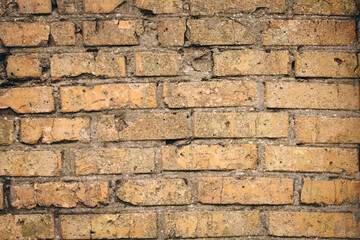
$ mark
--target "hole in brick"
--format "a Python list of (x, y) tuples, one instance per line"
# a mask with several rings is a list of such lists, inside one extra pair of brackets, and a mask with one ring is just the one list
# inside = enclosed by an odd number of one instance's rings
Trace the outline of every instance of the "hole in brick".
[(343, 60), (342, 60), (338, 58), (334, 58), (334, 61), (338, 63), (339, 65), (342, 64)]

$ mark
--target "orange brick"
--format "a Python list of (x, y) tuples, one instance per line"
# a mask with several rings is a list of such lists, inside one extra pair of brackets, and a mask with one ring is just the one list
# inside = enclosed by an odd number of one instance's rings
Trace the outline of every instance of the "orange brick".
[(124, 2), (126, 1), (124, 0), (84, 0), (84, 2), (85, 12), (90, 13), (109, 13), (111, 12), (117, 7)]
[(51, 35), (52, 39), (57, 46), (70, 45), (75, 45), (76, 40), (75, 37), (75, 26), (73, 23), (69, 22), (53, 22), (55, 23), (51, 23)]
[(36, 22), (32, 23), (14, 22), (0, 22), (0, 37), (5, 47), (29, 47), (42, 46), (46, 46), (48, 43), (50, 28), (49, 24), (45, 23)]
[(3, 190), (3, 184), (0, 184), (0, 210), (3, 209), (4, 209), (3, 201), (4, 197)]
[(349, 148), (321, 148), (299, 147), (287, 147), (269, 146), (265, 148), (265, 166), (268, 171), (277, 171), (322, 172), (341, 173), (344, 171), (349, 175), (358, 171), (358, 150)]
[(55, 237), (54, 230), (54, 219), (53, 215), (48, 214), (16, 215), (11, 215), (0, 215), (0, 235), (2, 240), (25, 239), (52, 239)]
[(158, 40), (161, 45), (166, 46), (180, 46), (184, 45), (185, 36), (184, 36), (186, 29), (186, 24), (185, 20), (179, 19), (181, 20), (174, 20), (160, 21), (158, 24)]
[(42, 67), (39, 65), (41, 64), (37, 54), (31, 54), (33, 55), (17, 56), (8, 56), (7, 61), (7, 68), (6, 66), (7, 77), (10, 79), (17, 79), (36, 78), (40, 78), (42, 74)]
[(4, 118), (0, 118), (0, 145), (9, 145), (13, 142), (14, 130), (14, 123), (12, 120), (8, 120)]
[(242, 169), (255, 169), (257, 165), (257, 152), (256, 145), (244, 144), (231, 144), (226, 146), (216, 145), (191, 145), (179, 147), (173, 146), (164, 146), (161, 148), (162, 152), (162, 166), (164, 170), (219, 170)]
[(143, 33), (144, 29), (142, 20), (112, 20), (110, 21), (101, 21), (93, 22), (87, 21), (83, 22), (83, 32), (84, 44), (87, 46), (118, 45), (138, 45), (139, 43), (137, 37)]
[(135, 4), (137, 8), (143, 9), (151, 11), (156, 14), (173, 13), (181, 13), (182, 11), (183, 4), (181, 0), (164, 0), (160, 1), (156, 0), (135, 0)]
[(296, 54), (295, 69), (295, 75), (299, 77), (321, 77), (344, 78), (358, 78), (360, 75), (360, 68), (357, 68), (358, 62), (356, 53), (332, 52), (322, 52), (317, 51), (313, 52), (304, 52)]
[(61, 170), (61, 152), (55, 151), (0, 151), (0, 175), (3, 176), (58, 176)]
[(16, 0), (17, 4), (18, 4), (20, 13), (24, 13), (41, 14), (48, 14), (52, 12), (52, 5), (51, 0)]
[(157, 217), (156, 213), (127, 213), (123, 214), (98, 214), (76, 215), (60, 215), (61, 227), (61, 234), (64, 239), (87, 239), (132, 238), (157, 238)]
[(349, 45), (356, 42), (356, 26), (355, 21), (345, 20), (271, 20), (266, 22), (264, 34), (264, 45)]
[(282, 112), (276, 113), (264, 112), (254, 113), (220, 112), (213, 113), (207, 112), (196, 112), (194, 115), (194, 124), (195, 130), (193, 135), (197, 138), (233, 138), (254, 137), (279, 138), (288, 136), (289, 119), (288, 114)]
[(81, 110), (90, 111), (96, 111), (108, 109), (127, 108), (137, 109), (140, 108), (157, 108), (156, 93), (156, 85), (145, 83), (143, 84), (122, 84), (100, 85), (92, 87), (75, 86), (73, 87), (64, 87), (60, 89), (62, 112), (76, 112)]
[(342, 179), (328, 180), (317, 180), (306, 178), (304, 181), (301, 193), (301, 202), (308, 204), (317, 204), (338, 205), (344, 203), (355, 203), (359, 202), (360, 190), (360, 181), (346, 180)]
[(293, 204), (293, 194), (294, 190), (293, 187), (294, 181), (291, 179), (281, 178), (283, 179), (275, 178), (254, 178), (256, 179), (248, 178), (238, 180), (232, 177), (208, 177), (198, 179), (198, 187), (199, 201), (206, 204), (245, 204), (252, 205), (269, 204), (274, 205), (289, 204)]
[(76, 168), (76, 174), (80, 175), (99, 174), (111, 174), (134, 173), (150, 173), (155, 171), (155, 148), (147, 148), (143, 149), (139, 148), (121, 148), (119, 149), (80, 149), (74, 151)]
[(82, 1), (72, 0), (56, 0), (57, 5), (57, 9), (59, 13), (65, 14), (69, 14), (74, 13), (78, 11), (78, 4), (81, 3), (82, 3)]
[(302, 14), (323, 15), (356, 15), (357, 11), (356, 2), (352, 0), (299, 0), (296, 4), (294, 8), (294, 14)]
[(300, 118), (296, 118), (295, 122), (297, 134), (297, 143), (360, 143), (360, 118)]
[(288, 51), (272, 51), (268, 52), (256, 50), (244, 49), (246, 50), (234, 50), (226, 51), (214, 54), (214, 76), (226, 76), (249, 75), (280, 75), (289, 74), (289, 60)]
[(78, 203), (82, 203), (86, 206), (91, 207), (95, 207), (101, 204), (108, 204), (109, 198), (109, 182), (65, 182), (49, 182), (47, 183), (39, 183), (16, 186), (10, 186), (10, 205), (18, 209), (23, 208), (31, 209), (37, 206), (48, 207), (52, 206), (66, 208), (76, 207)]
[(289, 82), (266, 82), (266, 103), (268, 108), (304, 108), (327, 109), (341, 109), (358, 110), (360, 107), (360, 87), (355, 85), (341, 84), (313, 83)]
[(62, 118), (34, 118), (32, 119), (22, 119), (20, 133), (21, 131), (21, 141), (25, 143), (31, 144), (35, 144), (39, 142), (48, 144), (56, 142), (67, 141), (74, 141), (89, 142), (90, 138), (89, 125), (91, 121), (87, 118), (76, 118), (72, 119)]
[(190, 0), (190, 8), (192, 14), (201, 15), (207, 15), (207, 14), (211, 15), (217, 13), (235, 13), (244, 12), (248, 13), (251, 12), (255, 12), (259, 8), (266, 8), (271, 13), (283, 13), (286, 11), (286, 7), (285, 0), (225, 0), (219, 1), (213, 0)]
[(255, 106), (257, 102), (256, 89), (256, 82), (250, 81), (222, 81), (218, 82), (192, 82), (170, 83), (165, 83), (163, 90), (164, 102), (168, 107), (173, 108), (196, 107), (210, 107), (233, 106)]
[(128, 202), (134, 205), (180, 205), (189, 204), (193, 203), (193, 199), (190, 192), (189, 188), (183, 179), (146, 179), (142, 180), (129, 180), (122, 182), (117, 190), (116, 194), (119, 199), (125, 202)]
[(314, 237), (333, 238), (358, 238), (360, 235), (360, 225), (357, 224), (352, 213), (331, 213), (309, 212), (269, 212), (269, 225), (268, 234), (275, 236)]
[(260, 232), (260, 226), (259, 211), (203, 211), (201, 212), (183, 212), (167, 213), (165, 216), (165, 226), (166, 236), (169, 238), (184, 238), (217, 237), (226, 237), (252, 235), (258, 235)]
[(205, 19), (207, 20), (199, 19), (190, 19), (186, 21), (189, 29), (187, 34), (187, 38), (191, 41), (192, 44), (199, 45), (237, 45), (252, 44), (254, 43), (251, 32), (248, 28), (241, 24), (233, 20), (225, 20)]
[(160, 53), (143, 52), (139, 53), (135, 53), (136, 69), (136, 76), (173, 76), (178, 75), (179, 71), (179, 62), (181, 58), (180, 54), (170, 53)]
[(54, 107), (53, 90), (51, 87), (35, 87), (33, 88), (18, 88), (4, 89), (0, 89), (0, 109), (10, 108), (18, 113), (39, 113), (50, 112), (54, 111)]

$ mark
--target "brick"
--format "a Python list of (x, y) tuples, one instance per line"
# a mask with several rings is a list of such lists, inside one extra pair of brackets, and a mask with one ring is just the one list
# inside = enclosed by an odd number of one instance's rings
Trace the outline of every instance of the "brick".
[(73, 23), (69, 22), (53, 22), (55, 23), (51, 23), (51, 35), (52, 39), (57, 46), (62, 46), (75, 45), (76, 41), (75, 36), (75, 26)]
[(265, 23), (264, 40), (264, 45), (349, 45), (356, 42), (356, 26), (354, 21), (344, 20), (270, 20)]
[(76, 86), (72, 87), (64, 87), (60, 89), (61, 97), (61, 102), (62, 112), (76, 112), (81, 110), (90, 111), (96, 111), (110, 109), (129, 108), (133, 109), (144, 108), (157, 108), (156, 93), (156, 85), (145, 83), (143, 84), (121, 84), (99, 85), (91, 87)]
[(61, 152), (57, 151), (0, 151), (0, 175), (3, 176), (58, 176), (61, 170)]
[(142, 20), (112, 20), (110, 21), (103, 21), (91, 22), (89, 21), (83, 22), (83, 32), (84, 44), (87, 46), (92, 46), (115, 45), (139, 45), (138, 37), (143, 33), (144, 29)]
[(358, 110), (360, 107), (359, 97), (360, 99), (360, 87), (355, 85), (341, 84), (313, 83), (303, 82), (266, 82), (266, 104), (268, 108), (303, 108), (326, 109), (339, 109)]
[(0, 210), (4, 209), (3, 198), (4, 200), (3, 188), (3, 184), (0, 184)]
[(200, 15), (204, 15), (220, 13), (235, 13), (244, 12), (248, 13), (255, 12), (259, 8), (265, 8), (271, 13), (284, 13), (286, 10), (286, 5), (285, 0), (225, 0), (220, 1), (212, 0), (190, 0), (190, 8), (192, 14)]
[(96, 57), (91, 53), (74, 53), (54, 54), (51, 59), (51, 73), (52, 79), (58, 79), (64, 77), (75, 77), (80, 76), (83, 74), (91, 74), (96, 76), (113, 77), (126, 77), (125, 62), (125, 58), (120, 55), (114, 55), (110, 53), (100, 52)]
[(17, 56), (8, 56), (7, 61), (7, 68), (6, 66), (7, 77), (10, 79), (17, 79), (36, 78), (40, 78), (42, 74), (42, 69), (40, 61), (37, 54), (31, 54), (33, 55)]
[(182, 46), (184, 45), (186, 26), (186, 21), (181, 19), (179, 20), (174, 20), (160, 21), (158, 24), (158, 39), (159, 43), (163, 46)]
[(10, 108), (17, 113), (42, 113), (51, 112), (55, 110), (54, 106), (53, 91), (52, 87), (34, 87), (30, 88), (18, 88), (4, 89), (0, 89), (0, 109), (5, 109)]
[(221, 52), (214, 55), (214, 76), (226, 76), (249, 75), (282, 75), (289, 74), (289, 60), (288, 51), (272, 51), (268, 52), (256, 50), (243, 49), (245, 50), (233, 50)]
[(281, 112), (277, 113), (263, 112), (256, 113), (254, 112), (250, 113), (222, 112), (213, 113), (207, 112), (196, 112), (194, 115), (194, 124), (195, 130), (193, 135), (197, 138), (235, 138), (252, 137), (279, 138), (288, 136), (289, 119), (288, 114)]
[(267, 171), (278, 171), (311, 172), (321, 172), (340, 173), (345, 172), (349, 175), (358, 171), (358, 150), (349, 148), (325, 148), (303, 147), (289, 147), (267, 146), (265, 149), (265, 167)]
[(230, 177), (207, 177), (198, 179), (198, 186), (199, 202), (207, 204), (241, 204), (254, 205), (269, 204), (274, 205), (289, 204), (293, 204), (293, 193), (294, 191), (293, 186), (294, 182), (293, 179), (280, 178), (246, 178), (237, 180), (236, 178)]
[(357, 225), (352, 213), (332, 213), (310, 212), (269, 212), (269, 225), (268, 234), (275, 236), (283, 236), (306, 237), (343, 238), (358, 238), (360, 234), (360, 225)]
[(21, 131), (21, 142), (31, 144), (35, 144), (39, 142), (48, 144), (56, 142), (67, 141), (74, 141), (89, 142), (90, 138), (89, 125), (91, 121), (87, 118), (76, 118), (72, 119), (62, 118), (35, 118), (31, 119), (22, 119), (20, 133)]
[(61, 227), (61, 234), (64, 239), (96, 239), (129, 238), (157, 238), (157, 218), (156, 213), (127, 213), (123, 214), (98, 214), (76, 215), (60, 215)]
[(355, 203), (359, 202), (360, 190), (360, 181), (346, 180), (342, 179), (328, 180), (317, 180), (306, 178), (304, 181), (301, 193), (301, 202), (308, 204), (317, 204), (338, 205), (344, 203)]
[(191, 145), (179, 147), (173, 146), (162, 146), (161, 150), (162, 152), (162, 166), (164, 170), (220, 170), (243, 169), (255, 169), (257, 165), (257, 152), (256, 145), (244, 144), (231, 144), (226, 146), (216, 145)]
[(59, 13), (65, 14), (69, 14), (74, 13), (78, 11), (78, 7), (77, 2), (81, 2), (80, 1), (74, 0), (56, 0), (57, 5), (57, 9)]
[(0, 145), (9, 145), (13, 142), (14, 130), (14, 124), (13, 120), (9, 120), (2, 118), (0, 118)]
[(30, 47), (43, 46), (47, 46), (49, 37), (50, 28), (49, 24), (45, 23), (36, 22), (32, 23), (14, 22), (0, 22), (0, 38), (3, 43), (5, 47)]
[(115, 141), (119, 141), (119, 131), (124, 125), (122, 121), (122, 116), (110, 115), (103, 115), (99, 117), (97, 124), (96, 131), (97, 139), (100, 141), (111, 142)]
[(165, 0), (161, 1), (155, 0), (135, 0), (135, 3), (136, 7), (142, 9), (151, 11), (155, 14), (177, 13), (181, 13), (182, 12), (183, 4), (181, 0)]
[(351, 0), (299, 0), (296, 4), (293, 10), (294, 14), (301, 14), (322, 15), (355, 15), (357, 14), (357, 10), (355, 1)]
[(48, 214), (14, 215), (6, 214), (8, 215), (0, 215), (0, 222), (3, 224), (0, 224), (0, 233), (1, 239), (5, 240), (20, 239), (52, 239), (55, 237), (54, 230), (54, 219), (53, 215)]
[(335, 52), (323, 52), (316, 51), (312, 52), (305, 52), (296, 54), (295, 69), (295, 75), (299, 77), (321, 77), (344, 78), (358, 78), (360, 75), (360, 69), (356, 67), (358, 66), (357, 54), (353, 53)]
[(4, 15), (6, 13), (7, 9), (7, 2), (5, 1), (0, 1), (0, 16)]
[(360, 143), (360, 118), (300, 118), (296, 118), (295, 121), (296, 129), (297, 133), (296, 137), (297, 139), (297, 143)]
[(52, 5), (51, 0), (16, 0), (17, 3), (19, 8), (20, 13), (24, 13), (39, 14), (50, 14), (52, 11)]
[(189, 30), (187, 33), (187, 37), (191, 42), (192, 44), (199, 45), (236, 45), (253, 44), (254, 42), (250, 30), (242, 24), (232, 20), (205, 19), (190, 19), (186, 21)]
[(118, 149), (84, 149), (74, 150), (76, 170), (76, 175), (104, 174), (114, 174), (137, 173), (150, 173), (155, 171), (155, 148), (120, 148)]
[(165, 226), (166, 236), (169, 238), (185, 238), (208, 237), (224, 237), (252, 235), (258, 235), (260, 232), (260, 226), (259, 211), (203, 211), (201, 212), (183, 212), (167, 213), (165, 216)]
[(115, 8), (122, 4), (126, 0), (84, 0), (84, 2), (85, 12), (90, 13), (108, 13), (112, 12)]
[(135, 53), (136, 69), (136, 76), (175, 76), (179, 74), (179, 62), (181, 58), (180, 54), (172, 53), (159, 53), (143, 52)]
[(199, 107), (214, 107), (237, 106), (255, 106), (257, 102), (256, 89), (256, 82), (250, 81), (221, 81), (219, 82), (192, 82), (170, 83), (165, 83), (163, 90), (164, 103), (170, 108)]
[(48, 182), (46, 183), (39, 183), (16, 186), (10, 186), (10, 205), (18, 209), (25, 208), (30, 209), (38, 206), (45, 207), (56, 206), (54, 207), (71, 208), (75, 207), (80, 203), (81, 203), (88, 207), (93, 207), (100, 206), (100, 204), (108, 204), (109, 200), (109, 182)]

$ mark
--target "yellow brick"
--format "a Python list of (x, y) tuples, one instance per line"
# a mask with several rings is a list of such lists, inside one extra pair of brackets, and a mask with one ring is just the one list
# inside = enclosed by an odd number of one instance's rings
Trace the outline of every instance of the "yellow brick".
[(356, 15), (357, 13), (356, 2), (352, 0), (299, 0), (296, 4), (294, 8), (294, 14), (300, 14), (321, 15)]

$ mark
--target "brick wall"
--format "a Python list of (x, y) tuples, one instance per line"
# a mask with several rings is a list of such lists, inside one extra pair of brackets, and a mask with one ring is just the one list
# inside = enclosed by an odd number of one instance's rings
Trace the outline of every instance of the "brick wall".
[(0, 239), (101, 239), (138, 238), (169, 239), (173, 238), (270, 239), (360, 239), (360, 200), (359, 145), (360, 141), (359, 54), (359, 2), (351, 0), (57, 0), (0, 0)]

